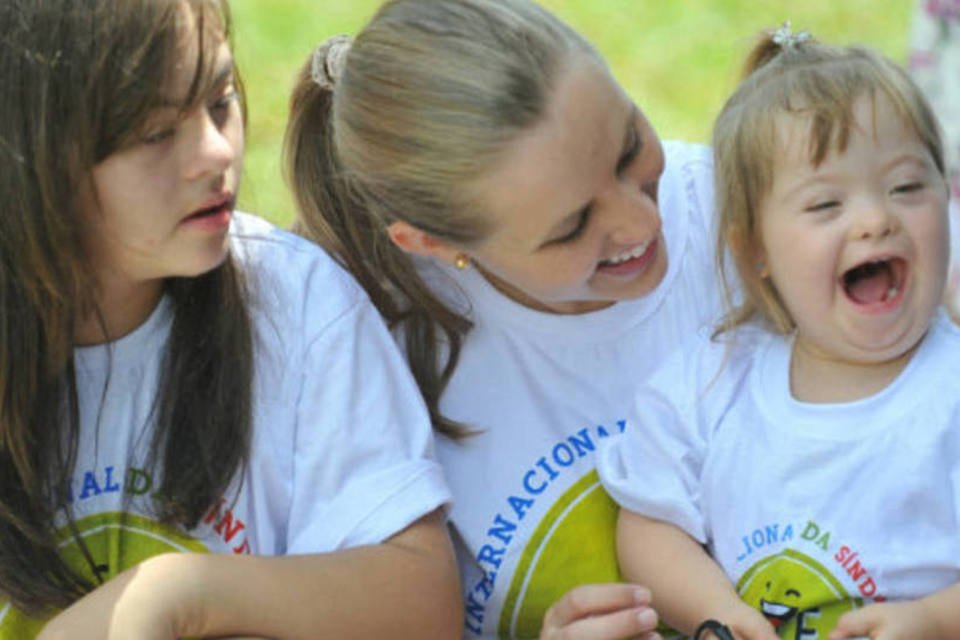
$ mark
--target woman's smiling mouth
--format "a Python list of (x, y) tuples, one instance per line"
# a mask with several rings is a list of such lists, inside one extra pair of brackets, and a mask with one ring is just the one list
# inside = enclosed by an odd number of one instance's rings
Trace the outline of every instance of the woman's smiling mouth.
[(644, 269), (656, 256), (658, 244), (656, 238), (643, 242), (630, 249), (598, 263), (597, 271), (605, 274), (621, 276), (626, 275), (633, 275)]

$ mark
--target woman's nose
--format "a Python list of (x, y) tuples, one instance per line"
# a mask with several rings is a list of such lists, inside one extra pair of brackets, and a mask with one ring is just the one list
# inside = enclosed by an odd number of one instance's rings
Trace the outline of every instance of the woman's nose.
[(661, 222), (658, 205), (654, 197), (650, 193), (634, 184), (620, 183), (610, 204), (610, 239), (618, 246), (626, 247), (648, 241), (659, 232)]

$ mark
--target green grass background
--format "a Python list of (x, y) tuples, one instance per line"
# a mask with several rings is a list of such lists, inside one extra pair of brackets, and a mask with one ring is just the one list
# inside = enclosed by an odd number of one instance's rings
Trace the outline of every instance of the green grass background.
[[(808, 29), (819, 39), (839, 44), (861, 43), (873, 46), (899, 62), (906, 60), (913, 0), (541, 0), (543, 4), (580, 31), (598, 47), (629, 94), (635, 99), (663, 138), (706, 142), (715, 113), (735, 84), (740, 65), (757, 32), (791, 19), (794, 28)], [(315, 45), (333, 33), (356, 33), (379, 5), (379, 0), (233, 0), (235, 56), (246, 85), (249, 114), (245, 175), (239, 206), (286, 226), (293, 218), (293, 204), (280, 172), (281, 145), (289, 95), (294, 76)]]

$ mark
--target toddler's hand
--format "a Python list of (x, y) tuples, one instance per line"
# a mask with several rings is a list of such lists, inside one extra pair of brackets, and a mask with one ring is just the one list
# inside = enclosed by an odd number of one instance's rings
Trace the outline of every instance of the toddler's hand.
[(927, 640), (935, 640), (939, 635), (924, 604), (921, 600), (901, 602), (873, 604), (857, 610), (851, 611), (841, 616), (836, 627), (828, 636), (829, 640), (904, 640), (920, 638)]
[(757, 610), (739, 601), (735, 608), (716, 618), (726, 625), (733, 634), (736, 640), (779, 640), (774, 628), (768, 620)]

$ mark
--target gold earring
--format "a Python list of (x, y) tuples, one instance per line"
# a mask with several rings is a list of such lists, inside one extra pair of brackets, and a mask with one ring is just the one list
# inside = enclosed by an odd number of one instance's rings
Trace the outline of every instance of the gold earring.
[(465, 270), (470, 263), (468, 256), (462, 253), (458, 253), (454, 260), (454, 266), (459, 270)]

